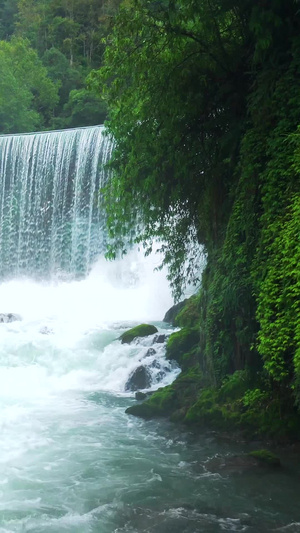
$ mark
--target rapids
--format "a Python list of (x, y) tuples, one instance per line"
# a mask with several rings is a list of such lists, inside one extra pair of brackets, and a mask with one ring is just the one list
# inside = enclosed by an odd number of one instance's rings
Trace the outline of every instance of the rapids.
[[(156, 323), (160, 332), (171, 333), (167, 325), (159, 321), (171, 299), (163, 273), (151, 274), (151, 257), (145, 263), (134, 252), (123, 262), (112, 266), (100, 260), (86, 279), (81, 281), (41, 283), (26, 279), (3, 282), (0, 286), (1, 311), (13, 311), (22, 315), (22, 321), (0, 325), (0, 533), (126, 533), (185, 533), (235, 531), (262, 532), (272, 531), (293, 532), (300, 530), (300, 512), (298, 502), (300, 468), (295, 459), (289, 458), (281, 470), (229, 471), (211, 472), (208, 467), (210, 458), (240, 454), (250, 449), (247, 445), (220, 440), (213, 434), (194, 435), (165, 421), (143, 421), (124, 414), (126, 407), (135, 402), (134, 393), (125, 393), (124, 387), (129, 374), (137, 367), (150, 345), (157, 350), (156, 359), (165, 365), (163, 345), (152, 344), (153, 336), (132, 345), (122, 345), (118, 339), (121, 332), (141, 319)], [(162, 382), (157, 382), (153, 373), (152, 389), (172, 381), (179, 370), (171, 365)]]
[[(156, 255), (145, 259), (135, 250), (125, 260), (109, 263), (100, 257), (106, 238), (104, 229), (105, 223), (98, 191), (108, 178), (102, 166), (109, 158), (111, 147), (100, 126), (81, 130), (0, 137), (0, 313), (18, 313), (22, 321), (0, 324), (0, 533), (212, 533), (231, 531), (255, 533), (300, 531), (299, 484), (300, 469), (297, 455), (282, 455), (283, 468), (276, 470), (210, 469), (210, 460), (247, 452), (252, 446), (219, 438), (213, 433), (194, 434), (164, 420), (144, 421), (125, 414), (125, 409), (135, 402), (134, 393), (125, 391), (126, 380), (139, 365), (146, 364), (151, 374), (150, 390), (171, 383), (180, 370), (165, 358), (165, 346), (155, 342), (155, 335), (125, 346), (117, 339), (127, 328), (142, 322), (153, 322), (160, 332), (168, 335), (172, 330), (162, 319), (172, 300), (164, 272), (152, 272), (159, 262)], [(145, 357), (150, 347), (157, 353)]]

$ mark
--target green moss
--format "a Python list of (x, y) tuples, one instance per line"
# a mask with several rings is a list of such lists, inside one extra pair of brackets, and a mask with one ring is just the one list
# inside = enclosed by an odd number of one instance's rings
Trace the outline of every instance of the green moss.
[(152, 325), (144, 324), (142, 324), (130, 329), (122, 334), (119, 339), (122, 341), (122, 344), (127, 343), (131, 343), (133, 339), (137, 338), (138, 337), (144, 337), (157, 333), (158, 331), (156, 327)]
[(241, 399), (250, 387), (251, 382), (251, 378), (247, 370), (242, 370), (234, 372), (232, 375), (227, 376), (223, 381), (218, 394), (218, 399), (223, 402), (230, 400), (234, 400)]
[(259, 389), (245, 389), (249, 384), (247, 371), (239, 371), (231, 376), (226, 378), (220, 389), (209, 386), (199, 364), (188, 368), (182, 372), (172, 384), (157, 391), (142, 404), (131, 406), (126, 413), (145, 418), (168, 417), (175, 422), (181, 422), (195, 427), (202, 428), (208, 427), (222, 431), (235, 430), (241, 431), (250, 438), (259, 437), (266, 437), (275, 439), (281, 442), (292, 439), (300, 439), (299, 429), (300, 425), (299, 415), (294, 411), (283, 413), (280, 409), (280, 402), (273, 397), (267, 390), (263, 391)]
[(172, 420), (183, 420), (189, 406), (195, 402), (198, 396), (199, 392), (203, 385), (203, 375), (199, 367), (194, 367), (180, 374), (172, 384), (166, 387), (158, 389), (151, 397), (141, 404), (132, 406), (127, 409), (126, 413), (145, 418), (149, 418), (165, 416), (170, 416)]
[(176, 324), (176, 317), (185, 306), (188, 301), (187, 299), (184, 300), (172, 306), (166, 313), (163, 319), (165, 322), (169, 323), (173, 326), (177, 325)]
[[(166, 351), (166, 355), (167, 359), (172, 359), (176, 361), (184, 369), (194, 363), (194, 358), (191, 364), (187, 363), (189, 358), (186, 354), (191, 354), (191, 349), (197, 349), (198, 344), (199, 340), (199, 333), (198, 328), (184, 328), (179, 331), (171, 334), (168, 340)], [(194, 350), (193, 355), (196, 354)]]
[(175, 325), (181, 327), (190, 327), (188, 328), (194, 327), (199, 324), (200, 320), (199, 305), (199, 294), (194, 295), (184, 302), (185, 303), (183, 307), (176, 316), (174, 320)]
[(253, 451), (249, 453), (249, 456), (253, 457), (257, 459), (261, 462), (272, 466), (280, 466), (280, 459), (279, 457), (268, 450), (264, 449), (259, 450)]
[(175, 391), (172, 385), (166, 387), (158, 389), (148, 400), (141, 404), (129, 407), (126, 411), (127, 414), (132, 414), (132, 415), (144, 418), (151, 418), (165, 416), (169, 415), (172, 411), (177, 406), (176, 399)]
[(200, 396), (197, 400), (188, 410), (185, 417), (185, 422), (189, 424), (198, 424), (209, 423), (215, 422), (221, 420), (222, 416), (221, 412), (219, 408), (216, 403), (217, 399), (217, 391), (213, 389), (206, 389), (200, 392)]

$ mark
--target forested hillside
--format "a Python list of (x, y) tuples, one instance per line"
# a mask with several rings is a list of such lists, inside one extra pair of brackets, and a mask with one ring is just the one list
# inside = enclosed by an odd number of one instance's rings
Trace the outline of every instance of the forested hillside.
[(40, 129), (66, 128), (103, 123), (106, 116), (106, 107), (98, 95), (87, 90), (86, 85), (86, 78), (92, 69), (101, 67), (104, 48), (102, 40), (107, 34), (121, 0), (1, 0), (0, 5), (0, 68), (1, 72), (0, 91), (0, 132), (6, 133), (30, 131)]
[[(197, 246), (202, 243), (207, 255), (207, 264), (199, 291), (178, 318), (177, 323), (185, 327), (179, 336), (170, 340), (169, 355), (176, 356), (185, 371), (176, 384), (152, 397), (149, 402), (132, 410), (137, 413), (170, 414), (188, 422), (215, 421), (220, 424), (253, 426), (269, 433), (299, 433), (300, 371), (300, 158), (300, 90), (300, 4), (293, 0), (240, 1), (236, 0), (163, 0), (158, 2), (136, 0), (122, 6), (107, 44), (104, 67), (91, 75), (91, 83), (106, 99), (110, 113), (109, 130), (115, 138), (116, 148), (112, 164), (115, 176), (107, 192), (110, 230), (113, 241), (110, 256), (125, 248), (128, 236), (150, 249), (153, 237), (161, 241), (175, 294), (179, 295), (183, 284), (197, 276)], [(199, 339), (195, 343), (195, 327)], [(200, 392), (204, 384), (207, 393)]]

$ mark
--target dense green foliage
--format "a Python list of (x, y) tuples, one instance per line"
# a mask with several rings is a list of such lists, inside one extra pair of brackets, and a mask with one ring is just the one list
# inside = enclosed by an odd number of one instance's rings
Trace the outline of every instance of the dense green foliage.
[[(142, 243), (146, 250), (150, 250), (155, 239), (160, 241), (175, 295), (179, 296), (183, 283), (198, 280), (199, 249), (206, 251), (207, 263), (199, 292), (192, 306), (182, 312), (188, 322), (182, 325), (198, 328), (200, 341), (195, 350), (184, 355), (200, 365), (212, 388), (207, 391), (215, 416), (255, 425), (254, 420), (266, 430), (273, 424), (273, 433), (288, 424), (294, 429), (300, 397), (300, 292), (299, 241), (300, 99), (298, 82), (300, 63), (300, 4), (293, 0), (256, 1), (222, 0), (163, 0), (159, 2), (133, 0), (122, 5), (107, 43), (104, 67), (90, 76), (90, 85), (100, 91), (109, 106), (108, 130), (114, 137), (116, 145), (112, 166), (114, 177), (106, 191), (109, 227), (112, 240), (108, 255), (113, 258), (119, 250), (124, 251), (130, 242)], [(226, 376), (233, 375), (239, 384), (244, 370), (247, 374), (247, 388), (241, 387), (229, 410), (214, 387), (223, 388)], [(209, 403), (203, 395), (194, 397), (194, 404), (185, 418), (199, 421)]]
[[(30, 131), (37, 129), (75, 127), (103, 123), (107, 113), (106, 107), (99, 95), (90, 93), (86, 87), (86, 77), (93, 68), (101, 67), (104, 48), (103, 38), (108, 32), (113, 15), (117, 10), (120, 0), (0, 0), (0, 38), (1, 60), (0, 113), (0, 133)], [(16, 54), (16, 43), (19, 43), (20, 58)], [(46, 84), (49, 95), (45, 96)], [(19, 68), (23, 60), (24, 69)], [(16, 63), (18, 68), (12, 68)], [(43, 84), (43, 90), (38, 84)]]
[[(116, 170), (116, 177), (107, 193), (107, 202), (110, 218), (110, 229), (115, 243), (121, 251), (126, 245), (130, 236), (150, 249), (153, 237), (162, 241), (161, 247), (170, 270), (170, 280), (175, 290), (179, 289), (184, 279), (196, 279), (199, 255), (192, 247), (195, 242), (202, 242), (207, 250), (222, 239), (230, 200), (230, 188), (244, 116), (246, 79), (243, 71), (246, 50), (242, 47), (243, 13), (229, 10), (225, 2), (151, 2), (135, 1), (121, 9), (105, 52), (106, 66), (91, 76), (91, 84), (103, 89), (103, 95), (108, 101), (110, 109), (109, 129), (117, 141), (113, 165)], [(110, 253), (115, 255), (115, 244)]]
[(14, 39), (10, 42), (0, 41), (0, 68), (1, 72), (0, 87), (0, 115), (1, 131), (5, 133), (9, 132), (28, 131), (45, 126), (49, 121), (54, 108), (58, 101), (57, 88), (47, 75), (47, 71), (38, 57), (35, 51), (30, 48), (28, 42), (21, 39)]

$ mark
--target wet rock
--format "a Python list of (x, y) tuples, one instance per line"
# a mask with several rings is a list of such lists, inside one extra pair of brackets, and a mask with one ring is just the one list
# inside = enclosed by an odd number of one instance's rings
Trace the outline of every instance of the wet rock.
[(143, 366), (145, 365), (141, 365), (135, 369), (129, 377), (125, 385), (125, 391), (136, 391), (140, 389), (145, 389), (150, 387), (151, 383), (151, 376), (150, 372), (147, 367)]
[(135, 399), (139, 401), (145, 400), (147, 398), (147, 394), (140, 391), (139, 391), (135, 393)]
[(156, 335), (153, 340), (153, 344), (158, 343), (156, 344), (161, 344), (166, 342), (167, 336), (168, 335), (162, 334), (158, 335)]
[(131, 343), (135, 338), (148, 336), (158, 332), (157, 328), (155, 326), (147, 324), (140, 324), (140, 325), (130, 329), (122, 334), (119, 339), (121, 340), (122, 344), (126, 343), (127, 344)]
[(186, 299), (176, 304), (169, 309), (165, 315), (162, 321), (172, 324), (174, 327), (176, 324), (175, 320), (178, 313), (182, 310), (186, 303), (187, 303), (188, 299)]
[(174, 403), (176, 405), (176, 395), (171, 386), (167, 386), (159, 389), (153, 393), (149, 399), (144, 402), (139, 404), (133, 405), (126, 409), (126, 413), (131, 415), (148, 419), (152, 418), (168, 416), (174, 409)]
[(160, 382), (166, 375), (166, 369), (162, 367), (159, 361), (155, 359), (151, 364), (150, 367), (159, 370), (155, 375), (155, 380), (156, 382)]
[(149, 357), (155, 355), (157, 353), (155, 349), (151, 348), (149, 348), (144, 357), (147, 358), (145, 357)]
[(150, 367), (158, 369), (162, 368), (161, 367), (161, 365), (157, 359), (154, 359), (151, 364)]
[(21, 321), (22, 319), (20, 315), (12, 313), (1, 313), (0, 316), (0, 323), (7, 323), (17, 321)]

